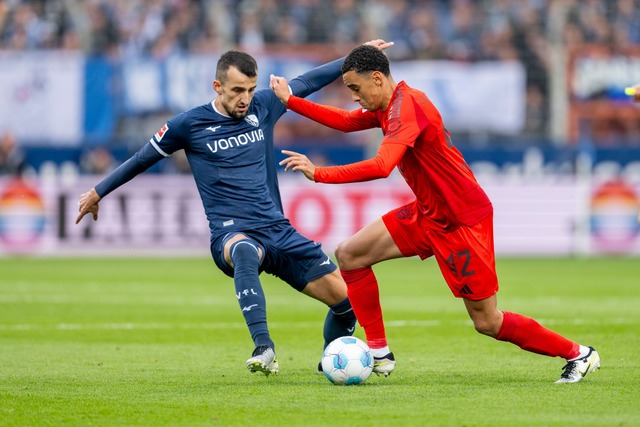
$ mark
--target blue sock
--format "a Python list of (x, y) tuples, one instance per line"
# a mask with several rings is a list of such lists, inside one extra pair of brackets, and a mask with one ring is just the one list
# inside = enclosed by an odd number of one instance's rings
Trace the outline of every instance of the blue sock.
[(340, 337), (353, 335), (355, 329), (356, 317), (351, 306), (349, 299), (345, 298), (344, 300), (336, 304), (329, 306), (329, 310), (325, 319), (323, 335), (325, 340), (324, 345), (324, 349), (332, 341)]
[(258, 243), (251, 239), (244, 239), (232, 244), (230, 248), (230, 253), (234, 266), (234, 281), (236, 293), (244, 317), (252, 338), (256, 347), (263, 346), (268, 346), (275, 349), (274, 344), (270, 337), (266, 317), (266, 301), (261, 284), (259, 280), (259, 264)]

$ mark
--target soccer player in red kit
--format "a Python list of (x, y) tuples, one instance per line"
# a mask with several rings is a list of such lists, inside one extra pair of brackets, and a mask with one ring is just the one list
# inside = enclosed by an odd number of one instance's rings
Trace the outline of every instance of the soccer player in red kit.
[(271, 87), (288, 108), (325, 125), (346, 132), (382, 127), (384, 137), (376, 157), (348, 165), (317, 168), (304, 154), (283, 150), (288, 157), (280, 163), (287, 170), (300, 171), (311, 181), (327, 183), (347, 183), (386, 178), (396, 166), (417, 198), (413, 202), (390, 211), (338, 245), (335, 255), (348, 288), (348, 294), (357, 318), (363, 328), (374, 358), (374, 372), (387, 376), (395, 369), (395, 357), (388, 347), (379, 297), (378, 282), (370, 266), (385, 260), (418, 255), (422, 259), (434, 256), (445, 279), (453, 294), (462, 299), (477, 331), (502, 341), (508, 341), (528, 351), (549, 356), (566, 358), (567, 362), (557, 383), (575, 383), (600, 366), (599, 356), (593, 347), (582, 346), (542, 326), (535, 320), (517, 313), (498, 310), (496, 294), (498, 290), (493, 239), (493, 211), (492, 204), (458, 150), (454, 147), (438, 111), (423, 92), (412, 88), (402, 81), (396, 84), (390, 73), (388, 58), (373, 47), (363, 46), (354, 49), (347, 57), (342, 66), (343, 81), (362, 108), (351, 111), (317, 104), (290, 94), (286, 79), (271, 76)]

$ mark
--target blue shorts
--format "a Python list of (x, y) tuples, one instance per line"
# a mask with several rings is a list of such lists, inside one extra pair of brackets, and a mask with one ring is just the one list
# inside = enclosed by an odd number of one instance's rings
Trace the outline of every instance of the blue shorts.
[(233, 278), (234, 270), (224, 259), (224, 245), (232, 237), (237, 234), (243, 234), (257, 241), (260, 245), (263, 252), (263, 258), (259, 271), (271, 274), (281, 279), (298, 291), (302, 291), (308, 283), (333, 272), (337, 267), (328, 255), (324, 253), (320, 244), (309, 239), (297, 232), (294, 227), (289, 224), (277, 224), (270, 226), (248, 231), (237, 231), (214, 238), (211, 243), (211, 250), (212, 256), (218, 268), (228, 276)]

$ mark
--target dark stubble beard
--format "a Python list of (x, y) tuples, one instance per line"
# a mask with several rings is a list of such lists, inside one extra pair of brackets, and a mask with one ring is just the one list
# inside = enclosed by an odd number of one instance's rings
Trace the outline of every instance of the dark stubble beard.
[(246, 117), (247, 113), (248, 112), (243, 112), (243, 113), (232, 111), (233, 112), (229, 112), (229, 115), (234, 118), (237, 119), (243, 119)]
[(229, 108), (222, 101), (221, 103), (222, 109), (232, 118), (240, 120), (245, 118), (248, 112), (248, 108), (246, 112), (240, 113), (242, 112), (237, 112), (233, 110), (229, 110)]

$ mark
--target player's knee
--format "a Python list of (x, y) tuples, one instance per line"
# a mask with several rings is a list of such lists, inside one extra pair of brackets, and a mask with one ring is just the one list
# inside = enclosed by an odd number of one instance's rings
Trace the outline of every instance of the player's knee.
[(349, 270), (354, 268), (358, 268), (354, 265), (355, 263), (355, 257), (348, 251), (347, 247), (346, 242), (342, 242), (337, 245), (334, 255), (339, 266), (342, 270)]
[(485, 335), (489, 335), (488, 333), (490, 329), (488, 323), (484, 322), (475, 321), (473, 325), (474, 325), (474, 329), (479, 333)]
[(339, 303), (347, 299), (347, 292), (346, 285), (337, 271), (310, 282), (306, 285), (302, 291), (305, 294), (324, 303), (329, 306)]
[(497, 336), (499, 329), (500, 325), (496, 323), (490, 319), (486, 318), (475, 318), (471, 320), (473, 320), (473, 324), (476, 331), (481, 334), (493, 337)]
[(253, 264), (258, 265), (260, 258), (260, 249), (256, 242), (250, 239), (243, 239), (232, 244), (230, 248), (230, 257), (233, 262), (234, 266)]

